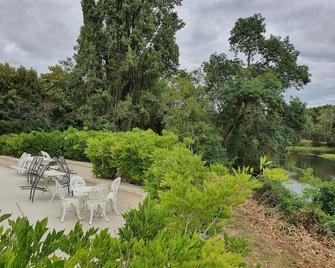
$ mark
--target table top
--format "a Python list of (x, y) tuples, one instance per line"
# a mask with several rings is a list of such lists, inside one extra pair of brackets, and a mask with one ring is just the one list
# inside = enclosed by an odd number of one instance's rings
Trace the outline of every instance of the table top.
[(45, 171), (43, 175), (49, 177), (63, 176), (67, 174), (68, 173), (58, 171), (56, 170), (48, 170), (46, 171)]
[(90, 192), (93, 187), (94, 186), (79, 186), (81, 187), (76, 187), (75, 190), (76, 191), (83, 193), (87, 193)]

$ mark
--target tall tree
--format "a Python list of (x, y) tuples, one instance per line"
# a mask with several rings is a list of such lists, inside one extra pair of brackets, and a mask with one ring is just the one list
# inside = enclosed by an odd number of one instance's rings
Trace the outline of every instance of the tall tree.
[[(135, 115), (139, 112), (142, 95), (148, 92), (155, 94), (157, 90), (157, 82), (160, 77), (168, 76), (176, 70), (178, 66), (179, 51), (175, 39), (175, 34), (183, 25), (182, 21), (178, 18), (175, 7), (181, 4), (182, 0), (156, 0), (152, 1), (142, 0), (82, 0), (82, 6), (84, 21), (76, 47), (75, 62), (76, 60), (75, 76), (84, 83), (83, 92), (87, 97), (83, 104), (83, 113), (91, 116), (91, 122), (95, 122), (99, 118), (106, 122), (112, 122), (118, 127), (122, 126), (122, 118), (118, 117), (117, 111), (122, 102), (131, 103), (132, 108), (127, 110), (134, 110)], [(135, 120), (135, 126), (139, 120)]]
[(215, 127), (211, 119), (211, 113), (213, 104), (207, 96), (204, 88), (200, 82), (202, 78), (198, 72), (194, 72), (190, 74), (182, 73), (170, 80), (162, 96), (162, 109), (164, 113), (163, 121), (165, 125), (165, 129), (178, 135), (182, 138), (192, 138), (192, 148), (197, 154), (201, 154), (207, 162), (226, 162), (226, 153), (222, 144), (222, 138), (219, 132)]
[(22, 67), (16, 68), (12, 67), (8, 64), (0, 64), (0, 134), (24, 131), (29, 131), (35, 129), (44, 129), (49, 127), (48, 120), (48, 107), (43, 104), (46, 96), (43, 91), (36, 71)]
[[(300, 130), (300, 125), (287, 122), (286, 118), (290, 118), (283, 94), (289, 88), (293, 87), (299, 90), (310, 81), (308, 67), (297, 63), (299, 53), (289, 41), (289, 37), (283, 38), (275, 36), (266, 37), (266, 27), (263, 18), (259, 13), (251, 17), (238, 19), (231, 32), (230, 43), (231, 50), (236, 53), (234, 59), (228, 59), (225, 54), (213, 54), (208, 62), (204, 63), (204, 68), (207, 92), (215, 104), (215, 117), (217, 125), (221, 130), (224, 138), (224, 142), (231, 157), (237, 157), (239, 164), (254, 164), (261, 154), (280, 150), (288, 140), (287, 133), (293, 133), (287, 129)], [(292, 107), (291, 112), (298, 111)], [(297, 103), (293, 102), (289, 107)]]

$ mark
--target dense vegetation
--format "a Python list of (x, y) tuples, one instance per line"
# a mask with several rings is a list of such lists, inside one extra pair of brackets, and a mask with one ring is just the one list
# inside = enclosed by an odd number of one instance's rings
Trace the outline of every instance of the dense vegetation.
[(214, 54), (196, 71), (189, 73), (178, 69), (179, 52), (175, 39), (175, 33), (184, 26), (174, 8), (181, 4), (182, 0), (156, 1), (148, 3), (142, 0), (134, 1), (107, 1), (82, 0), (84, 23), (81, 29), (73, 58), (61, 61), (60, 65), (50, 67), (50, 72), (39, 75), (33, 70), (22, 67), (14, 68), (6, 64), (0, 64), (0, 134), (27, 132), (34, 130), (50, 131), (55, 130), (65, 130), (69, 128), (109, 131), (128, 131), (136, 127), (142, 129), (150, 129), (159, 134), (166, 130), (176, 133), (181, 141), (190, 145), (190, 149), (202, 156), (207, 163), (219, 162), (237, 165), (251, 165), (255, 167), (260, 156), (283, 151), (287, 145), (298, 143), (307, 120), (305, 114), (306, 106), (298, 99), (292, 99), (288, 104), (283, 97), (288, 88), (300, 89), (310, 81), (310, 75), (307, 67), (298, 63), (299, 52), (287, 38), (270, 35), (266, 30), (265, 19), (259, 14), (246, 18), (238, 19), (233, 28), (229, 40), (230, 48), (235, 54), (235, 58), (229, 58), (224, 54)]
[[(103, 132), (93, 131), (80, 131), (73, 128), (63, 132), (59, 131), (47, 132), (36, 132), (6, 135), (1, 136), (0, 143), (0, 154), (6, 155), (19, 156), (24, 152), (28, 152), (34, 155), (38, 155), (41, 150), (46, 150), (52, 156), (57, 156), (62, 155), (69, 159), (83, 161), (90, 161), (93, 165), (93, 170), (96, 176), (107, 178), (113, 178), (116, 173), (122, 174), (123, 178), (134, 183), (143, 184), (145, 176), (145, 172), (153, 162), (159, 148), (169, 151), (175, 150), (175, 146), (179, 147), (183, 147), (185, 152), (184, 156), (189, 155), (193, 157), (192, 152), (186, 148), (186, 145), (178, 141), (178, 136), (166, 131), (163, 135), (159, 135), (150, 130), (145, 131), (137, 129), (127, 132), (115, 132), (107, 131)], [(198, 162), (202, 165), (201, 157)]]
[[(136, 175), (134, 163), (145, 169), (145, 186), (149, 195), (137, 210), (132, 210), (124, 215), (126, 222), (119, 232), (119, 238), (112, 238), (107, 230), (91, 229), (85, 233), (79, 223), (67, 235), (63, 232), (47, 231), (47, 220), (39, 221), (33, 227), (25, 217), (8, 221), (9, 228), (0, 227), (0, 267), (74, 267), (78, 266), (83, 267), (244, 267), (243, 256), (247, 251), (247, 243), (242, 239), (221, 234), (222, 221), (230, 217), (232, 208), (245, 200), (260, 183), (249, 173), (252, 169), (230, 170), (218, 164), (207, 167), (200, 157), (195, 155), (184, 145), (176, 142), (176, 136), (168, 134), (161, 137), (150, 131), (146, 132), (136, 130), (128, 133), (102, 133), (106, 139), (102, 143), (127, 141), (129, 136), (135, 139), (134, 144), (125, 147), (120, 154), (135, 152), (134, 159), (127, 154), (123, 160), (124, 171)], [(94, 137), (89, 142), (100, 141), (102, 137)], [(114, 152), (113, 147), (107, 146), (107, 153)], [(1, 215), (0, 222), (7, 219), (9, 215)], [(139, 139), (143, 141), (144, 145), (138, 144)], [(152, 162), (143, 161), (151, 158)], [(123, 147), (118, 145), (117, 150)]]
[(315, 176), (312, 168), (302, 169), (293, 166), (293, 170), (297, 173), (297, 180), (303, 183), (303, 194), (299, 195), (291, 191), (278, 181), (270, 180), (265, 181), (261, 187), (254, 191), (254, 196), (256, 200), (273, 208), (286, 219), (289, 224), (297, 226), (302, 226), (311, 233), (321, 236), (326, 236), (335, 237), (335, 181), (323, 181)]
[[(132, 210), (124, 215), (126, 223), (119, 231), (119, 238), (114, 238), (105, 230), (90, 229), (86, 233), (78, 223), (70, 233), (47, 231), (47, 220), (37, 222), (33, 227), (25, 217), (8, 221), (9, 228), (0, 227), (0, 267), (217, 267), (244, 267), (243, 257), (247, 251), (247, 243), (242, 239), (227, 236), (221, 229), (223, 221), (230, 217), (233, 207), (244, 202), (253, 192), (257, 200), (276, 209), (292, 224), (303, 225), (308, 231), (323, 235), (335, 235), (334, 208), (335, 188), (333, 182), (323, 182), (314, 178), (310, 171), (299, 170), (302, 180), (307, 181), (309, 186), (303, 197), (297, 196), (285, 188), (281, 182), (287, 180), (287, 173), (279, 168), (269, 168), (270, 164), (263, 155), (271, 155), (299, 142), (302, 137), (320, 143), (334, 144), (334, 106), (308, 109), (297, 97), (285, 102), (284, 93), (290, 88), (301, 89), (311, 81), (308, 66), (299, 64), (299, 52), (287, 37), (274, 36), (266, 31), (265, 19), (260, 14), (236, 20), (228, 43), (235, 56), (230, 58), (224, 53), (215, 53), (195, 71), (189, 73), (179, 69), (179, 52), (174, 34), (184, 26), (176, 11), (182, 0), (153, 1), (135, 0), (116, 1), (81, 0), (84, 21), (72, 58), (61, 61), (59, 65), (51, 66), (48, 73), (38, 75), (36, 71), (24, 67), (14, 68), (7, 64), (0, 65), (0, 154), (18, 156), (24, 152), (38, 154), (40, 150), (46, 150), (53, 156), (63, 155), (70, 159), (92, 162), (95, 175), (112, 179), (117, 173), (130, 182), (143, 185), (149, 195), (137, 210)], [(10, 216), (1, 215), (0, 223)]]
[(326, 105), (324, 106), (316, 107), (307, 109), (306, 114), (306, 125), (302, 135), (303, 138), (310, 140), (312, 140), (314, 144), (318, 145), (322, 143), (335, 146), (335, 105)]

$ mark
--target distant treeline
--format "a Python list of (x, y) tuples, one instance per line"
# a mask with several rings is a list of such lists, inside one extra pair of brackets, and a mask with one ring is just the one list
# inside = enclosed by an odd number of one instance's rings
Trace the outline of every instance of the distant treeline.
[(326, 144), (330, 145), (335, 146), (335, 105), (324, 105), (324, 106), (309, 108), (306, 111), (306, 123), (305, 128), (302, 135), (303, 138), (310, 140), (315, 144)]

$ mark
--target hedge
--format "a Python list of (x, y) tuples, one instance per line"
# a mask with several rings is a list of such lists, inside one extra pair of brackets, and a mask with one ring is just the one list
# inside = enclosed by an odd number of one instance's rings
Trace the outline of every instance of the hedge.
[(3, 155), (8, 155), (18, 157), (24, 152), (30, 153), (33, 155), (38, 155), (41, 150), (48, 152), (52, 157), (62, 155), (69, 159), (81, 161), (89, 161), (85, 153), (85, 149), (87, 148), (87, 139), (95, 136), (99, 133), (95, 131), (81, 131), (71, 128), (64, 132), (58, 131), (49, 132), (37, 131), (27, 133), (4, 135), (0, 137), (0, 153)]
[[(93, 165), (93, 171), (96, 176), (107, 178), (114, 178), (117, 172), (121, 173), (124, 179), (137, 184), (143, 184), (144, 180), (144, 175), (153, 162), (154, 152), (159, 149), (172, 150), (173, 147), (179, 144), (177, 136), (169, 132), (159, 135), (151, 130), (144, 131), (137, 129), (126, 132), (111, 132), (81, 131), (71, 128), (66, 131), (41, 132), (35, 131), (28, 133), (6, 135), (0, 136), (0, 153), (4, 155), (19, 156), (24, 152), (30, 153), (37, 156), (41, 150), (46, 151), (53, 157), (63, 155), (65, 158), (80, 161), (90, 161)], [(187, 150), (185, 146), (181, 145)]]

